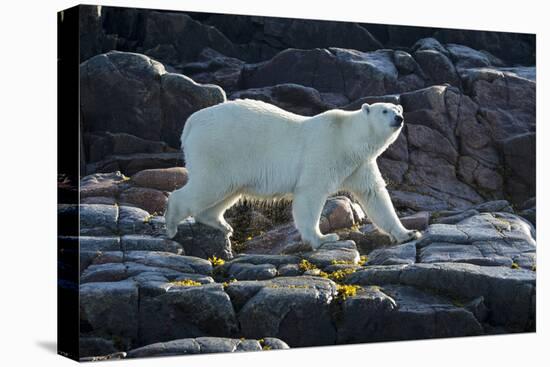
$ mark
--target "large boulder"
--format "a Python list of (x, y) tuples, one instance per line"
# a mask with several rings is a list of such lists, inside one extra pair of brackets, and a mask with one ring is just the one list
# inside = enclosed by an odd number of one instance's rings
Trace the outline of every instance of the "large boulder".
[[(246, 64), (242, 72), (242, 82), (244, 88), (257, 88), (286, 83), (292, 83), (314, 88), (320, 92), (338, 93), (351, 100), (367, 96), (373, 96), (382, 95), (420, 88), (423, 84), (399, 83), (399, 72), (394, 63), (393, 50), (380, 50), (372, 52), (362, 52), (350, 49), (336, 48), (312, 49), (308, 50), (290, 49), (281, 52), (270, 60), (256, 64)], [(336, 74), (334, 70), (340, 71)]]
[(80, 67), (81, 99), (81, 109), (84, 128), (85, 132), (97, 132), (128, 133), (140, 138), (155, 141), (163, 140), (173, 147), (178, 147), (180, 134), (187, 117), (196, 110), (225, 101), (225, 94), (220, 87), (209, 85), (201, 85), (182, 75), (167, 73), (162, 64), (144, 55), (133, 53), (112, 51), (105, 54), (97, 55), (82, 63)]
[(207, 259), (213, 257), (217, 257), (223, 259), (232, 259), (233, 253), (230, 240), (225, 235), (222, 231), (206, 225), (197, 222), (192, 218), (188, 218), (179, 224), (177, 233), (174, 240), (180, 243), (184, 247), (186, 254)]
[(315, 89), (310, 87), (306, 87), (296, 84), (289, 83), (285, 84), (280, 84), (273, 86), (241, 90), (231, 94), (228, 98), (233, 99), (242, 99), (246, 98), (251, 99), (261, 100), (297, 114), (312, 116), (325, 111), (333, 107), (335, 107), (323, 101), (321, 94)]
[(138, 305), (139, 299), (138, 288), (134, 282), (125, 280), (117, 282), (85, 283), (81, 285), (79, 293), (80, 297), (80, 331), (82, 335), (93, 334), (93, 336), (110, 338), (113, 334), (118, 337), (118, 348), (127, 349), (138, 340), (138, 314), (139, 310)]
[(502, 145), (502, 149), (504, 157), (504, 166), (507, 174), (505, 178), (507, 183), (507, 192), (515, 203), (520, 203), (536, 194), (536, 134), (534, 133), (527, 133), (515, 136), (504, 141)]
[(334, 344), (336, 337), (336, 331), (331, 319), (330, 302), (336, 295), (336, 286), (332, 281), (322, 278), (302, 276), (303, 277), (282, 277), (266, 281), (242, 281), (231, 283), (227, 286), (227, 292), (233, 301), (238, 303), (237, 315), (241, 329), (241, 334), (250, 338), (259, 338), (264, 335), (269, 335), (282, 339), (292, 347)]
[(145, 345), (161, 341), (202, 336), (214, 335), (228, 337), (237, 333), (238, 329), (238, 322), (232, 305), (229, 296), (225, 293), (221, 284), (208, 284), (204, 285), (170, 287), (167, 291), (158, 288), (161, 294), (147, 293), (140, 298), (140, 315), (139, 319), (140, 339), (137, 345)]

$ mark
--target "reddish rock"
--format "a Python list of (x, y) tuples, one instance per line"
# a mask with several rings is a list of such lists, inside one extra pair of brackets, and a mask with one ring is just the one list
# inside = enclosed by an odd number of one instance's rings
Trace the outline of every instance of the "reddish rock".
[(165, 191), (171, 191), (180, 188), (186, 184), (188, 179), (187, 169), (183, 167), (171, 167), (173, 168), (155, 169), (149, 169), (141, 171), (132, 176), (132, 182), (134, 185), (158, 190)]
[(164, 213), (167, 201), (167, 196), (161, 191), (153, 189), (140, 187), (132, 187), (121, 193), (119, 200), (122, 205), (136, 206), (150, 213)]
[(346, 228), (350, 227), (355, 224), (354, 208), (350, 199), (344, 196), (336, 196), (338, 197), (329, 198), (326, 203), (323, 210), (320, 222), (320, 226), (321, 232), (325, 233), (332, 230), (333, 231), (337, 229)]
[(409, 216), (404, 217), (400, 218), (403, 225), (408, 229), (420, 230), (421, 231), (426, 229), (429, 223), (430, 217), (430, 212), (422, 211)]

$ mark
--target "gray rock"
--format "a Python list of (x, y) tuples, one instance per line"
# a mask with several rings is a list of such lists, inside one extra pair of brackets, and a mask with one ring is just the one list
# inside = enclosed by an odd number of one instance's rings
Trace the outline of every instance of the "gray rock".
[(80, 278), (80, 283), (99, 282), (106, 282), (117, 281), (127, 279), (129, 275), (127, 273), (125, 265), (121, 263), (108, 263), (106, 264), (90, 265), (85, 269)]
[(235, 258), (225, 264), (228, 266), (235, 263), (246, 263), (258, 265), (261, 264), (269, 264), (273, 265), (278, 266), (289, 264), (298, 264), (300, 261), (300, 257), (292, 255), (278, 255), (256, 254), (238, 254)]
[(312, 116), (320, 113), (335, 107), (324, 102), (320, 94), (316, 89), (292, 83), (285, 83), (272, 86), (267, 86), (259, 88), (252, 88), (235, 92), (230, 95), (228, 99), (243, 99), (247, 98), (251, 99), (260, 100), (274, 105), (294, 113), (307, 116)]
[(230, 241), (223, 232), (206, 225), (195, 222), (194, 218), (189, 218), (179, 224), (177, 234), (173, 239), (183, 246), (186, 254), (207, 259), (213, 256), (227, 260), (233, 258), (233, 254)]
[[(431, 263), (454, 262), (469, 263), (484, 266), (500, 266), (511, 267), (513, 262), (511, 258), (506, 256), (501, 255), (503, 251), (495, 251), (495, 246), (489, 246), (485, 243), (475, 244), (463, 244), (441, 243), (434, 242), (422, 248), (419, 252), (419, 262), (424, 263)], [(487, 253), (488, 248), (491, 252)]]
[(162, 267), (185, 273), (195, 273), (209, 275), (212, 271), (212, 266), (210, 262), (206, 260), (197, 257), (177, 255), (169, 252), (151, 251), (127, 251), (125, 254), (125, 261), (132, 262), (154, 267)]
[[(250, 339), (234, 339), (218, 337), (199, 337), (197, 338), (192, 338), (173, 340), (165, 342), (151, 344), (143, 347), (131, 350), (127, 354), (127, 358), (136, 358), (196, 354), (248, 351), (258, 351), (262, 350), (262, 346), (259, 341)], [(282, 341), (276, 338), (263, 338), (263, 346), (272, 349), (288, 349), (288, 345)]]
[[(525, 267), (530, 269), (534, 263), (534, 254), (536, 250), (536, 244), (534, 238), (534, 229), (530, 224), (519, 217), (508, 213), (482, 213), (469, 216), (454, 225), (437, 224), (431, 225), (425, 235), (419, 242), (420, 250), (418, 256), (419, 262), (429, 263), (450, 262), (462, 262), (490, 266), (503, 266), (510, 267), (514, 263), (518, 264), (517, 259)], [(454, 218), (458, 215), (443, 218)]]
[[(179, 135), (188, 116), (199, 109), (225, 101), (224, 91), (216, 86), (203, 86), (182, 75), (167, 73), (163, 65), (144, 55), (132, 53), (112, 51), (105, 54), (94, 56), (80, 65), (80, 74), (83, 94), (81, 108), (87, 131), (94, 132), (130, 133), (140, 138), (157, 141), (164, 140), (173, 147), (179, 147)], [(152, 29), (153, 19), (157, 19), (151, 15), (146, 23), (148, 29)], [(166, 13), (154, 13), (161, 17), (174, 18)], [(189, 20), (184, 24), (190, 24), (194, 22)], [(183, 18), (188, 17), (182, 14), (177, 14)], [(152, 125), (150, 121), (158, 122)]]
[[(508, 191), (516, 202), (522, 202), (536, 194), (536, 167), (535, 163), (536, 149), (536, 134), (533, 132), (512, 137), (503, 142), (502, 148), (504, 156), (504, 163), (505, 169), (509, 170), (508, 180), (516, 181), (516, 185), (508, 187)], [(523, 186), (523, 191), (519, 188)]]
[(295, 276), (300, 275), (301, 272), (298, 265), (296, 264), (283, 264), (278, 267), (278, 274), (281, 276)]
[(460, 86), (460, 79), (452, 62), (444, 53), (431, 49), (425, 49), (423, 50), (418, 50), (414, 52), (414, 57), (415, 59), (422, 69), (423, 73), (428, 77), (430, 84), (443, 84), (447, 83), (456, 86)]
[(150, 227), (148, 223), (151, 217), (149, 213), (142, 209), (134, 207), (126, 206), (119, 206), (118, 225), (118, 233), (123, 234), (128, 234), (145, 233), (149, 231)]
[(173, 340), (165, 342), (161, 342), (148, 345), (128, 351), (127, 358), (140, 358), (147, 357), (168, 356), (192, 354), (200, 354), (200, 347), (195, 339), (190, 338), (188, 339), (183, 339)]
[(394, 53), (394, 61), (395, 65), (401, 74), (409, 74), (414, 72), (418, 70), (419, 66), (414, 59), (409, 53), (397, 49)]
[(232, 279), (243, 280), (260, 280), (271, 279), (277, 275), (277, 270), (275, 266), (270, 264), (260, 264), (258, 265), (246, 263), (233, 263), (229, 268), (227, 272), (227, 276)]
[(504, 212), (513, 213), (513, 210), (510, 204), (507, 200), (497, 200), (493, 201), (490, 201), (476, 205), (472, 208), (480, 212)]
[(126, 281), (102, 283), (88, 283), (80, 285), (80, 332), (88, 334), (96, 337), (110, 338), (115, 334), (124, 350), (137, 341), (138, 335), (138, 289), (134, 281)]
[(144, 235), (125, 235), (120, 238), (120, 242), (123, 251), (133, 251), (137, 250), (144, 251), (156, 251), (169, 252), (180, 255), (185, 255), (182, 247), (179, 243), (165, 238), (161, 238)]
[[(245, 88), (256, 88), (285, 83), (293, 83), (314, 88), (320, 92), (329, 92), (341, 94), (351, 100), (357, 99), (369, 95), (383, 95), (398, 92), (402, 87), (398, 82), (398, 71), (393, 63), (393, 52), (389, 50), (380, 50), (372, 52), (364, 52), (340, 48), (330, 48), (328, 49), (310, 49), (306, 50), (288, 49), (277, 54), (270, 60), (261, 63), (245, 65), (242, 74), (242, 80)], [(340, 70), (340, 73), (334, 74), (330, 70)]]
[(416, 262), (416, 242), (414, 241), (399, 245), (386, 248), (375, 249), (375, 250), (368, 254), (368, 258), (367, 265), (384, 265), (407, 264), (412, 264)]
[(145, 345), (161, 341), (201, 336), (214, 335), (228, 337), (237, 333), (238, 327), (236, 316), (229, 297), (224, 291), (221, 284), (206, 284), (208, 285), (181, 287), (173, 287), (163, 294), (140, 297), (140, 313), (139, 322), (140, 336), (139, 345)]
[[(140, 138), (128, 133), (112, 133), (108, 131), (98, 131), (89, 133), (83, 132), (83, 140), (87, 150), (86, 158), (88, 162), (99, 162), (111, 156), (124, 155), (130, 155), (142, 153), (173, 153), (178, 151), (174, 148), (168, 146), (165, 142)], [(107, 190), (109, 187), (95, 185), (90, 187), (96, 189), (103, 188), (99, 191), (93, 190), (94, 196), (114, 196), (117, 192), (116, 187), (111, 186), (114, 190)], [(125, 177), (118, 173), (121, 177), (114, 177), (116, 183)], [(105, 183), (104, 180), (99, 180), (99, 176), (95, 176), (99, 183)], [(107, 175), (115, 175), (112, 173), (107, 173)], [(95, 177), (91, 175), (87, 177)], [(117, 184), (122, 184), (124, 181)]]
[(281, 340), (277, 338), (269, 337), (263, 338), (264, 342), (263, 343), (263, 349), (289, 349), (289, 348), (288, 344)]
[(80, 236), (79, 240), (80, 246), (80, 251), (116, 251), (121, 250), (120, 239), (119, 237), (104, 237), (84, 236)]
[(359, 232), (349, 232), (349, 239), (353, 240), (356, 244), (357, 248), (361, 254), (365, 254), (369, 253), (375, 249), (390, 246), (392, 242), (391, 238), (387, 235), (378, 230), (375, 226), (371, 224), (367, 224), (359, 228)]
[(435, 242), (463, 243), (467, 243), (469, 239), (468, 235), (462, 231), (458, 229), (455, 225), (445, 224), (431, 224), (421, 238), (417, 243), (417, 247), (422, 247), (427, 244)]
[(454, 297), (472, 299), (483, 296), (487, 307), (490, 311), (488, 320), (491, 324), (505, 327), (510, 331), (527, 331), (533, 328), (535, 304), (533, 295), (535, 291), (535, 272), (529, 270), (515, 269), (497, 266), (482, 266), (460, 263), (439, 263), (437, 264), (424, 264), (381, 266), (373, 266), (356, 272), (350, 275), (347, 280), (350, 284), (369, 285), (400, 284), (412, 286), (422, 289), (429, 289)]
[(428, 293), (412, 287), (387, 285), (381, 289), (377, 287), (370, 287), (359, 290), (357, 295), (346, 299), (342, 303), (340, 317), (337, 322), (338, 336), (338, 343), (353, 343), (394, 340), (404, 340), (471, 335), (478, 335), (483, 333), (483, 328), (473, 314), (465, 308), (455, 306), (449, 299)]
[(118, 211), (118, 207), (110, 205), (92, 204), (82, 204), (79, 206), (80, 210), (80, 235), (85, 236), (111, 236), (118, 233), (117, 220), (119, 215)]
[[(314, 277), (300, 276), (302, 277), (281, 277), (259, 283), (251, 286), (256, 288), (256, 292), (250, 292), (249, 287), (244, 287), (237, 282), (229, 284), (227, 288), (229, 294), (238, 287), (246, 292), (238, 292), (240, 303), (245, 303), (238, 312), (238, 317), (241, 328), (241, 332), (245, 337), (258, 338), (265, 335), (269, 335), (282, 339), (292, 347), (334, 344), (336, 336), (336, 331), (331, 319), (330, 308), (330, 302), (336, 295), (336, 288), (334, 283), (330, 280)], [(252, 298), (245, 301), (245, 295)]]
[(330, 265), (335, 261), (345, 261), (353, 264), (357, 264), (360, 258), (359, 252), (357, 250), (354, 241), (341, 241), (330, 243), (326, 243), (320, 246), (316, 251), (305, 253), (301, 256), (320, 268), (324, 268)]
[(110, 155), (104, 158), (103, 160), (86, 164), (86, 172), (90, 173), (97, 172), (110, 172), (116, 170), (118, 170), (129, 176), (133, 175), (138, 172), (148, 169), (167, 168), (177, 166), (181, 166), (183, 163), (182, 154), (179, 152), (165, 152), (161, 153), (140, 153), (128, 154)]
[(80, 181), (80, 198), (101, 196), (104, 197), (113, 197), (117, 196), (120, 189), (120, 184), (125, 182), (124, 176), (118, 171), (110, 173), (97, 173), (83, 177)]
[(457, 214), (453, 214), (446, 216), (435, 216), (432, 222), (434, 223), (441, 224), (455, 224), (465, 219), (478, 214), (480, 213), (476, 210), (474, 209), (470, 209), (462, 212), (457, 212)]
[(454, 62), (457, 68), (462, 68), (485, 67), (491, 65), (490, 55), (473, 49), (469, 47), (464, 45), (454, 44), (446, 44), (446, 48), (449, 53), (451, 58)]
[(228, 57), (210, 48), (206, 48), (198, 55), (198, 61), (185, 64), (182, 68), (182, 73), (189, 76), (198, 83), (219, 85), (227, 92), (235, 91), (239, 87), (239, 83), (244, 62), (236, 58)]

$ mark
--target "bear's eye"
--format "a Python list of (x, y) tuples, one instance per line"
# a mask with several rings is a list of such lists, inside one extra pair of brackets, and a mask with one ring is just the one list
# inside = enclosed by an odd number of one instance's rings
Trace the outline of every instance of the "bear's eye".
[(383, 114), (387, 114), (387, 110), (383, 110)]

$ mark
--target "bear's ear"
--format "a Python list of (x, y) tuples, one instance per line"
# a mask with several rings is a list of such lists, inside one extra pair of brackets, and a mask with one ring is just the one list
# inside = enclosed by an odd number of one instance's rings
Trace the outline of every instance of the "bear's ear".
[(364, 103), (366, 104), (363, 104), (361, 108), (364, 113), (368, 114), (370, 111), (370, 105), (368, 103)]
[(397, 105), (397, 109), (401, 112), (399, 113), (403, 113), (403, 109), (402, 105), (398, 104), (400, 105)]

